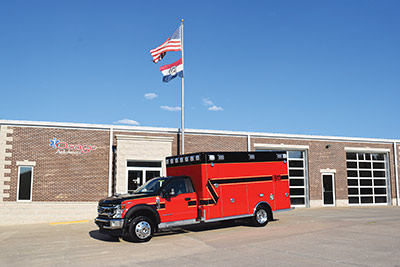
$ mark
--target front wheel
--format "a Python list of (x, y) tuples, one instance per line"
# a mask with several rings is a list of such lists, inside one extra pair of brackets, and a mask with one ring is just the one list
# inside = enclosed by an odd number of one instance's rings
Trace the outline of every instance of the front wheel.
[(129, 228), (129, 234), (132, 240), (136, 242), (146, 242), (150, 240), (151, 239), (154, 232), (154, 229), (152, 221), (148, 218), (144, 216), (140, 216), (135, 218), (131, 221)]
[(258, 227), (262, 227), (268, 224), (268, 211), (266, 207), (262, 206), (261, 206), (257, 208), (252, 219), (253, 224)]

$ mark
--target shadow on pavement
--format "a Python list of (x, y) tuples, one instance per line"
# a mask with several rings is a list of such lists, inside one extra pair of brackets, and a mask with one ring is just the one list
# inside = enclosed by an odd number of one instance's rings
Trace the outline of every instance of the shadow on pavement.
[[(242, 226), (249, 227), (257, 227), (249, 222), (241, 220), (231, 220), (229, 221), (218, 222), (210, 223), (202, 223), (188, 226), (184, 226), (179, 228), (175, 228), (162, 230), (154, 234), (154, 237), (165, 236), (180, 234), (190, 232), (199, 232), (213, 230), (221, 229), (238, 227)], [(114, 237), (104, 234), (100, 233), (99, 230), (94, 230), (89, 232), (89, 235), (94, 239), (107, 242), (120, 242), (120, 237)], [(129, 242), (133, 242), (130, 237), (126, 234), (121, 238), (125, 241)], [(279, 221), (279, 219), (275, 219), (272, 221)]]
[(119, 237), (114, 237), (104, 234), (100, 233), (99, 230), (94, 230), (89, 232), (90, 237), (92, 237), (94, 239), (107, 242), (120, 242), (120, 241)]

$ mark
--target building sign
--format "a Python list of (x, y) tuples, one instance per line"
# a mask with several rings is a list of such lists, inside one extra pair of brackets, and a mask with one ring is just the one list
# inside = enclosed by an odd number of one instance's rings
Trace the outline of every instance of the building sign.
[(58, 140), (60, 139), (54, 138), (50, 140), (49, 141), (49, 146), (53, 148), (53, 149), (57, 149), (56, 154), (84, 154), (88, 153), (97, 149), (97, 147), (93, 145), (92, 145), (70, 144), (70, 143), (63, 141)]

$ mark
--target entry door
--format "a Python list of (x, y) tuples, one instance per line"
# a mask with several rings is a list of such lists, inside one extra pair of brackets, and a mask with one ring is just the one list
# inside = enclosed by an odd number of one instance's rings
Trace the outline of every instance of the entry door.
[(330, 173), (323, 173), (322, 176), (322, 185), (323, 201), (323, 205), (326, 206), (335, 206), (335, 202), (334, 185), (334, 174)]
[(197, 201), (196, 192), (194, 192), (193, 187), (189, 179), (190, 178), (179, 178), (173, 180), (164, 188), (165, 192), (170, 192), (172, 188), (175, 194), (171, 196), (165, 196), (165, 198), (161, 198), (160, 202), (165, 204), (165, 208), (160, 210), (159, 211), (161, 222), (182, 221), (184, 220), (195, 219), (197, 218)]
[(161, 173), (161, 168), (148, 168), (132, 167), (128, 167), (127, 170), (127, 177), (128, 181), (127, 185), (128, 187), (127, 189), (128, 193), (131, 193), (149, 180), (155, 177), (159, 177)]

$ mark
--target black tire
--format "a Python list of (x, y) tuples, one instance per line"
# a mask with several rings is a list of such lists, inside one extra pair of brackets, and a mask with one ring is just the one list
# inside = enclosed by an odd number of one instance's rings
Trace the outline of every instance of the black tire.
[(267, 225), (269, 220), (269, 211), (267, 207), (265, 206), (258, 206), (256, 210), (252, 219), (252, 224), (257, 227), (263, 227)]
[(129, 235), (134, 242), (146, 242), (150, 240), (151, 239), (154, 232), (154, 228), (153, 223), (148, 217), (144, 216), (141, 216), (134, 218), (131, 222), (129, 226)]

